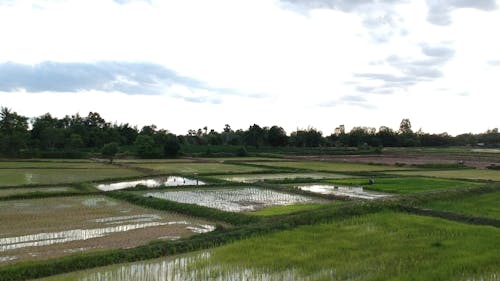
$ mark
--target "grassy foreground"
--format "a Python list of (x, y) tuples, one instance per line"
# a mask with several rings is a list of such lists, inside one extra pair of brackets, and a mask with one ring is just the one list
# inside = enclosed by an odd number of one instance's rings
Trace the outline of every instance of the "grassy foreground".
[(459, 170), (451, 170), (429, 171), (405, 171), (391, 172), (391, 174), (399, 175), (420, 176), (439, 177), (443, 178), (458, 179), (487, 180), (496, 181), (500, 181), (500, 171), (492, 170), (465, 169)]
[[(180, 268), (181, 262), (168, 263), (171, 258), (144, 263), (124, 264), (56, 276), (45, 280), (102, 280), (107, 276), (114, 276), (114, 280), (126, 280), (117, 278), (127, 276), (128, 280), (162, 280), (161, 276), (189, 276), (206, 280), (231, 279), (240, 280), (243, 274), (253, 280), (288, 280), (292, 277), (296, 280), (468, 280), (496, 280), (500, 271), (500, 230), (492, 227), (472, 226), (439, 219), (392, 212), (383, 212), (338, 221), (333, 223), (301, 227), (264, 236), (251, 238), (210, 250), (200, 258), (199, 253), (184, 256), (181, 260), (189, 264)], [(134, 272), (133, 276), (126, 273)]]

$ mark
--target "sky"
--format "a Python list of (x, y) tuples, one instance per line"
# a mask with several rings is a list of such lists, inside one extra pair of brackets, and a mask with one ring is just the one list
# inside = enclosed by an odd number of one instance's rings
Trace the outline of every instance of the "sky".
[(0, 105), (26, 116), (35, 117), (48, 112), (59, 118), (78, 113), (85, 116), (91, 111), (100, 113), (107, 121), (142, 126), (152, 124), (177, 134), (204, 127), (221, 131), (227, 123), (234, 129), (246, 129), (254, 123), (263, 126), (279, 125), (289, 132), (314, 126), (328, 136), (342, 123), (348, 130), (357, 126), (398, 128), (402, 118), (409, 118), (413, 129), (431, 133), (480, 133), (500, 126), (500, 35), (500, 0), (245, 0), (78, 0), (18, 0), (0, 0)]

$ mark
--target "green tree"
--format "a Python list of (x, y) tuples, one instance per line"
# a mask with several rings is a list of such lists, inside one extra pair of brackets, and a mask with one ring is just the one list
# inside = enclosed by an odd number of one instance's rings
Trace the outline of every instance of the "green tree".
[(101, 151), (102, 156), (109, 159), (110, 161), (110, 163), (112, 163), (115, 156), (118, 151), (119, 146), (118, 143), (114, 142), (112, 142), (104, 145)]
[(10, 156), (18, 156), (21, 149), (27, 148), (26, 147), (29, 137), (27, 117), (21, 116), (16, 113), (5, 107), (0, 107), (0, 152), (5, 155)]
[(178, 138), (173, 134), (168, 134), (163, 144), (163, 150), (164, 156), (170, 157), (174, 157), (178, 156), (181, 147)]
[(270, 145), (274, 147), (283, 146), (287, 145), (287, 136), (285, 130), (281, 127), (276, 126), (272, 126), (269, 130), (268, 132), (267, 139)]
[(149, 158), (154, 156), (154, 151), (155, 143), (152, 137), (150, 136), (142, 135), (138, 135), (134, 143), (138, 156), (139, 156), (143, 158)]

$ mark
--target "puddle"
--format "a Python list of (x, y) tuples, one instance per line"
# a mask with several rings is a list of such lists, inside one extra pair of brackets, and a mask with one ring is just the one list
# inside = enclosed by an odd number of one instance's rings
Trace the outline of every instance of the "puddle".
[(239, 188), (237, 189), (220, 189), (192, 190), (157, 192), (150, 192), (143, 195), (147, 197), (154, 197), (183, 203), (194, 204), (226, 211), (237, 212), (245, 212), (254, 211), (265, 207), (279, 205), (290, 205), (300, 203), (312, 203), (318, 200), (300, 195), (281, 192), (267, 189), (253, 188)]
[(136, 187), (140, 185), (145, 186), (149, 188), (155, 188), (163, 186), (175, 186), (200, 185), (204, 185), (207, 183), (195, 179), (191, 179), (183, 177), (175, 176), (171, 176), (165, 177), (151, 179), (147, 179), (131, 181), (126, 181), (107, 184), (100, 184), (95, 187), (103, 191), (110, 191)]
[(161, 216), (157, 214), (143, 214), (139, 215), (122, 216), (114, 217), (109, 217), (97, 219), (92, 220), (93, 222), (111, 224), (133, 223), (145, 222), (149, 222), (162, 219), (161, 218)]
[(185, 227), (195, 233), (207, 233), (215, 230), (216, 228), (215, 226), (209, 225), (200, 225), (192, 227), (194, 226)]
[(0, 263), (5, 262), (12, 261), (18, 259), (18, 257), (16, 256), (0, 256)]
[(88, 207), (111, 206), (116, 206), (117, 204), (117, 203), (112, 201), (105, 198), (88, 198), (90, 199), (85, 199), (81, 201), (81, 204)]
[(306, 191), (323, 194), (329, 194), (343, 196), (358, 198), (363, 199), (367, 199), (371, 200), (376, 199), (387, 197), (392, 195), (383, 193), (364, 190), (362, 187), (347, 186), (331, 185), (305, 185), (303, 186), (297, 186), (297, 188)]

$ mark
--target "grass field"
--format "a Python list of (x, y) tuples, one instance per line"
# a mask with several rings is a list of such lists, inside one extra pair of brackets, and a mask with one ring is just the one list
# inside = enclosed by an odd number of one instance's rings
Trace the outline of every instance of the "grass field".
[(272, 167), (281, 167), (301, 169), (305, 169), (318, 171), (337, 172), (358, 172), (381, 171), (388, 171), (407, 170), (412, 168), (404, 167), (400, 167), (384, 165), (355, 164), (351, 163), (322, 162), (310, 162), (303, 161), (299, 162), (257, 162), (251, 164), (257, 164)]
[(0, 189), (0, 197), (25, 194), (37, 192), (38, 193), (49, 193), (70, 192), (74, 192), (78, 191), (77, 189), (70, 187), (35, 187), (33, 188), (4, 188)]
[(118, 178), (127, 177), (142, 176), (143, 174), (134, 170), (110, 168), (111, 169), (66, 169), (62, 170), (58, 169), (0, 169), (0, 186), (15, 186), (35, 184), (41, 184), (48, 185), (90, 181), (107, 179), (108, 178)]
[(206, 221), (168, 212), (155, 211), (101, 196), (77, 196), (0, 202), (0, 221), (9, 223), (0, 225), (0, 257), (15, 257), (15, 261), (34, 258), (46, 258), (63, 255), (73, 252), (79, 252), (97, 249), (131, 247), (146, 243), (151, 240), (161, 237), (168, 239), (175, 239), (195, 234), (197, 229), (203, 232)]
[(491, 227), (473, 226), (434, 218), (388, 212), (362, 216), (332, 223), (304, 227), (240, 241), (205, 252), (139, 263), (118, 265), (52, 277), (47, 280), (126, 280), (167, 280), (213, 280), (284, 280), (491, 280), (496, 280), (500, 273), (500, 229)]
[(500, 181), (500, 171), (490, 170), (468, 169), (462, 170), (452, 170), (430, 171), (408, 171), (390, 172), (390, 174), (397, 175), (422, 176), (435, 177), (457, 179), (466, 179), (485, 180)]
[(130, 164), (130, 167), (136, 167), (150, 169), (155, 170), (159, 173), (182, 174), (192, 174), (199, 173), (197, 174), (210, 173), (240, 173), (261, 171), (266, 170), (262, 168), (228, 164), (216, 163), (169, 163), (149, 163), (147, 164)]
[(403, 177), (399, 178), (375, 178), (375, 184), (369, 184), (368, 178), (358, 179), (344, 179), (326, 180), (325, 182), (343, 185), (362, 186), (364, 189), (382, 192), (403, 194), (428, 191), (433, 190), (467, 187), (480, 186), (481, 183), (470, 182), (466, 181), (447, 179), (428, 178), (420, 177)]
[(493, 218), (500, 220), (500, 192), (494, 192), (463, 198), (459, 198), (437, 201), (426, 203), (423, 207), (437, 210), (453, 212), (468, 215)]

